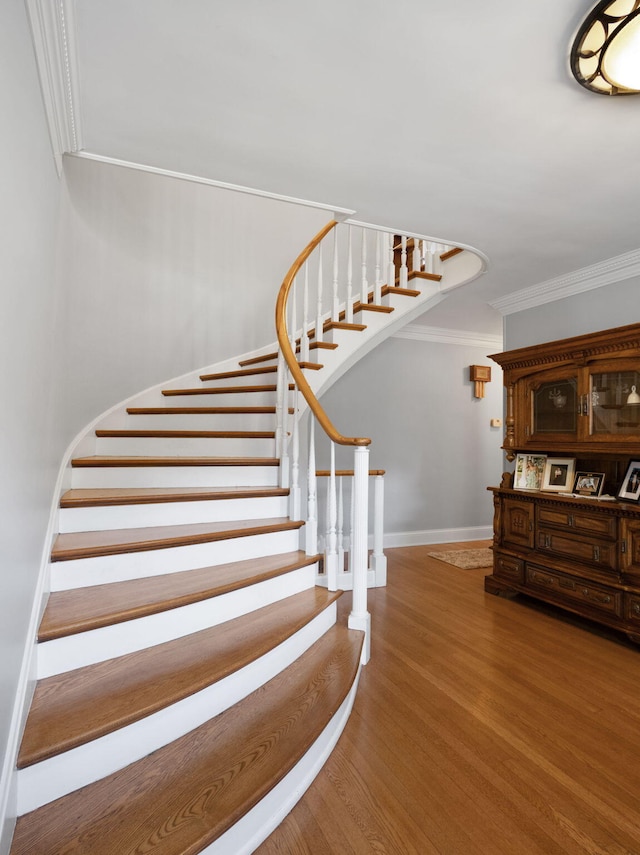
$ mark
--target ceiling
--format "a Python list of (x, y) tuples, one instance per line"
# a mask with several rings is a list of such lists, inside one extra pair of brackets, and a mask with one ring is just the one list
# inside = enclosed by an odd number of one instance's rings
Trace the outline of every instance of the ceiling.
[(432, 322), (453, 328), (501, 331), (500, 315), (487, 304), (511, 293), (639, 248), (640, 98), (596, 96), (576, 84), (568, 69), (571, 39), (594, 0), (537, 0), (527, 4), (469, 0), (327, 0), (309, 4), (284, 0), (75, 0), (80, 116), (84, 149), (88, 152), (352, 209), (361, 220), (473, 245), (489, 255), (489, 272), (436, 309)]

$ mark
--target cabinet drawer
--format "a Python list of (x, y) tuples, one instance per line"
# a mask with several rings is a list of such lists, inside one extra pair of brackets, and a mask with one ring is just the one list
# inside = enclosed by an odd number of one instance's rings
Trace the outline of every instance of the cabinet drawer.
[(589, 563), (602, 569), (615, 571), (617, 567), (617, 555), (616, 544), (598, 540), (592, 540), (580, 535), (565, 533), (548, 529), (544, 529), (537, 532), (536, 545), (539, 550), (565, 557), (577, 562)]
[(640, 625), (640, 596), (634, 595), (626, 595), (626, 607), (625, 609), (626, 617), (630, 622), (631, 621)]
[(494, 562), (494, 574), (499, 577), (515, 582), (524, 583), (524, 562), (520, 559), (496, 552)]
[(527, 585), (538, 590), (547, 592), (552, 594), (552, 598), (558, 601), (567, 600), (596, 611), (620, 618), (622, 617), (622, 592), (616, 589), (585, 582), (579, 579), (532, 565), (527, 565), (526, 572), (526, 579)]
[(584, 533), (602, 539), (615, 540), (617, 535), (617, 521), (615, 517), (603, 514), (593, 514), (574, 507), (559, 508), (538, 507), (537, 512), (538, 525), (567, 529), (579, 533)]

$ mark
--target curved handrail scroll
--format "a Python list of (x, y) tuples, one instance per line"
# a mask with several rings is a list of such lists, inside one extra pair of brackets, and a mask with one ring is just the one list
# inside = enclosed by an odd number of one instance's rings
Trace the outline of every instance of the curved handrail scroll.
[[(313, 414), (328, 437), (337, 444), (345, 446), (367, 446), (371, 444), (371, 439), (364, 437), (347, 437), (341, 434), (334, 426), (319, 402), (301, 370), (289, 340), (286, 317), (287, 300), (297, 274), (313, 251), (338, 223), (333, 219), (319, 231), (295, 260), (284, 279), (278, 295), (276, 306), (276, 328), (278, 340), (282, 353), (296, 386), (303, 395)], [(303, 329), (303, 336), (307, 332)]]

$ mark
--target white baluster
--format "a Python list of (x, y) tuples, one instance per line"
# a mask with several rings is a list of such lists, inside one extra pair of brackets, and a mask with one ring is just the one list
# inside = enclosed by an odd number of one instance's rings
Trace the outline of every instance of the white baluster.
[(407, 288), (408, 286), (407, 252), (407, 238), (403, 235), (401, 239), (401, 255), (400, 278), (399, 284), (401, 288)]
[(323, 327), (322, 304), (323, 278), (322, 251), (322, 244), (318, 244), (318, 272), (317, 295), (315, 336), (316, 342), (323, 342)]
[(280, 461), (280, 468), (279, 483), (281, 487), (287, 488), (289, 475), (287, 454), (285, 409), (287, 400), (286, 389), (288, 383), (287, 372), (285, 366), (285, 360), (280, 348), (278, 353), (277, 374), (276, 407), (276, 454)]
[(367, 263), (366, 233), (366, 229), (362, 228), (361, 269), (361, 292), (360, 301), (362, 305), (367, 305), (368, 301)]
[(293, 397), (293, 410), (291, 431), (292, 435), (291, 440), (291, 471), (290, 482), (291, 480), (289, 499), (290, 519), (296, 521), (301, 519), (301, 504), (299, 474), (299, 458), (300, 454), (299, 447), (299, 413), (298, 408), (300, 392), (294, 388)]
[(337, 515), (337, 537), (338, 573), (341, 574), (344, 572), (344, 512), (343, 489), (343, 478), (341, 475), (338, 480), (338, 492)]
[(382, 475), (376, 475), (374, 481), (374, 520), (373, 543), (373, 553), (371, 557), (371, 566), (374, 576), (374, 584), (376, 587), (381, 586), (385, 586), (387, 582), (387, 560), (383, 550), (384, 520), (384, 479)]
[(300, 351), (300, 358), (302, 362), (306, 362), (310, 361), (308, 328), (309, 320), (309, 279), (308, 262), (305, 262), (304, 273), (303, 308), (303, 318)]
[(345, 308), (345, 323), (353, 323), (353, 266), (352, 243), (352, 226), (348, 225), (348, 242), (347, 265), (347, 294)]
[(289, 329), (289, 336), (291, 347), (295, 356), (297, 347), (296, 343), (297, 333), (297, 281), (295, 276), (290, 293), (291, 295), (291, 319)]
[(334, 229), (333, 262), (333, 280), (332, 303), (332, 310), (331, 317), (332, 321), (337, 322), (339, 321), (339, 298), (338, 294), (339, 282), (338, 244), (338, 230), (336, 226)]
[(420, 271), (426, 271), (428, 246), (426, 240), (422, 239), (420, 242), (421, 251), (420, 254)]
[(305, 526), (305, 550), (307, 555), (315, 555), (318, 551), (317, 497), (317, 490), (314, 434), (315, 420), (313, 415), (310, 411), (309, 416), (310, 421), (309, 434), (307, 485), (308, 496), (307, 499), (307, 518)]
[(390, 287), (394, 287), (396, 284), (396, 277), (394, 255), (394, 234), (388, 234), (388, 260), (387, 265), (388, 269), (387, 276), (387, 283)]
[(380, 305), (382, 301), (382, 296), (381, 292), (382, 288), (382, 277), (381, 273), (382, 267), (382, 233), (377, 230), (376, 235), (375, 260), (375, 278), (373, 304)]
[(421, 267), (420, 258), (420, 242), (417, 238), (413, 239), (412, 271), (420, 271)]
[(331, 459), (329, 480), (327, 486), (327, 502), (325, 550), (325, 571), (327, 575), (328, 590), (334, 591), (338, 589), (337, 580), (338, 569), (337, 558), (337, 513), (336, 490), (335, 457), (335, 444), (331, 441), (330, 448)]
[(366, 633), (362, 652), (361, 661), (365, 665), (370, 656), (370, 631), (371, 619), (367, 609), (368, 551), (368, 469), (369, 449), (365, 446), (356, 446), (354, 452), (354, 521), (352, 533), (353, 581), (353, 594), (352, 609), (348, 622), (349, 628), (362, 630)]

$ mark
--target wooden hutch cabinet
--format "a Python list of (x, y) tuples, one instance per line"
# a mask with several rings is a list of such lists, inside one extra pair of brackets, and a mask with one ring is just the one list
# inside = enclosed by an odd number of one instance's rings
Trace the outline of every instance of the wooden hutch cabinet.
[(571, 493), (574, 483), (566, 484), (566, 492), (533, 488), (523, 474), (504, 473), (501, 486), (490, 488), (494, 496), (494, 572), (485, 578), (485, 591), (505, 595), (524, 593), (625, 632), (633, 641), (640, 642), (640, 502), (617, 499), (631, 461), (640, 460), (640, 323), (628, 326), (506, 352), (490, 357), (503, 368), (506, 391), (506, 433), (503, 447), (509, 461), (521, 454), (575, 461), (575, 472), (604, 474), (602, 495), (584, 496)]

